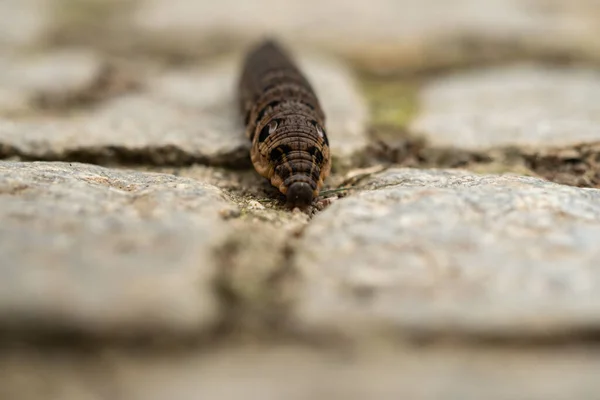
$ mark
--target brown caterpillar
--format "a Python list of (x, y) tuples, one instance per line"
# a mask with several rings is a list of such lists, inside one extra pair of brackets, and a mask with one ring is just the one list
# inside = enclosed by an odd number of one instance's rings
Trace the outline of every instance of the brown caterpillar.
[(328, 138), (325, 129), (325, 115), (311, 85), (286, 52), (272, 40), (266, 40), (249, 52), (244, 62), (243, 69), (239, 83), (239, 103), (246, 127), (246, 135), (252, 141), (251, 158), (254, 167), (259, 174), (266, 178), (286, 196), (287, 204), (292, 207), (308, 207), (318, 195), (324, 181), (330, 173), (331, 164)]

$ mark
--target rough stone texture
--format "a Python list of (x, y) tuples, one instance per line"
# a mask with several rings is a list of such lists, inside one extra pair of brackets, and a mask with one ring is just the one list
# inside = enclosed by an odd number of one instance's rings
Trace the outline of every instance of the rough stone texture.
[(537, 149), (573, 145), (600, 141), (600, 73), (594, 69), (574, 68), (561, 70), (532, 65), (518, 66), (460, 73), (431, 82), (421, 92), (421, 113), (411, 125), (410, 129), (413, 133), (422, 135), (434, 146), (459, 148), (469, 150), (484, 150), (495, 147), (511, 146)]
[(314, 219), (304, 233), (304, 239), (297, 253), (297, 266), (307, 281), (299, 305), (299, 324), (304, 328), (311, 325), (320, 331), (331, 329), (351, 336), (362, 331), (372, 333), (382, 329), (392, 329), (399, 335), (439, 334), (496, 337), (560, 336), (574, 332), (581, 333), (600, 329), (599, 311), (600, 257), (597, 238), (600, 233), (600, 191), (558, 185), (540, 179), (515, 176), (476, 175), (458, 171), (393, 169), (371, 178), (363, 191), (338, 201)]
[(8, 115), (30, 111), (43, 102), (60, 102), (92, 88), (100, 78), (105, 66), (101, 58), (92, 52), (76, 49), (65, 49), (43, 54), (0, 58), (0, 68), (2, 72), (0, 76), (0, 115)]
[(81, 164), (0, 162), (0, 319), (0, 330), (50, 331), (84, 333), (96, 336), (150, 336), (165, 333), (186, 334), (197, 333), (210, 327), (215, 321), (217, 310), (211, 281), (216, 271), (217, 263), (212, 252), (228, 232), (218, 213), (233, 207), (218, 188), (196, 181), (167, 175), (115, 170)]
[(217, 3), (204, 1), (178, 0), (166, 2), (159, 0), (147, 0), (140, 5), (134, 23), (142, 33), (151, 37), (153, 41), (173, 43), (172, 47), (181, 47), (191, 52), (197, 37), (206, 37), (208, 47), (217, 38), (254, 40), (264, 35), (272, 34), (298, 44), (317, 45), (357, 58), (365, 64), (381, 68), (398, 66), (419, 68), (476, 59), (495, 59), (534, 52), (564, 54), (598, 54), (597, 42), (599, 10), (593, 6), (585, 7), (582, 2), (495, 0), (483, 2), (476, 0), (375, 0), (370, 2), (341, 0), (320, 1), (314, 0), (281, 3), (276, 0), (263, 0), (250, 3), (242, 0), (228, 0)]
[[(158, 75), (148, 75), (147, 90), (110, 99), (92, 108), (68, 115), (0, 120), (0, 147), (5, 146), (4, 156), (17, 155), (33, 159), (111, 161), (142, 162), (154, 164), (185, 164), (193, 162), (232, 166), (249, 165), (249, 142), (245, 135), (237, 104), (236, 84), (239, 72), (239, 60), (230, 60), (203, 67), (169, 71)], [(328, 120), (328, 131), (331, 143), (335, 144), (333, 154), (338, 165), (348, 165), (367, 146), (366, 137), (367, 111), (349, 72), (342, 66), (333, 62), (315, 58), (303, 59), (303, 63), (321, 97)], [(43, 73), (53, 69), (61, 69), (61, 74), (75, 87), (79, 87), (89, 74), (75, 75), (77, 63), (72, 64), (70, 72), (58, 63), (39, 68), (39, 84), (26, 73), (29, 84), (38, 89), (53, 82), (62, 91), (69, 85), (57, 83), (57, 79), (48, 81), (53, 75)], [(13, 99), (20, 97), (9, 91), (5, 101), (14, 106)]]

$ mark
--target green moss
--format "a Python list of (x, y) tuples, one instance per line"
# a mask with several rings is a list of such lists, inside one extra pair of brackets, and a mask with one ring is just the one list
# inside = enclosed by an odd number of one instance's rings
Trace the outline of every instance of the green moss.
[(380, 78), (362, 77), (360, 81), (362, 89), (368, 103), (370, 109), (372, 126), (377, 127), (396, 128), (404, 130), (417, 113), (418, 109), (418, 102), (417, 95), (419, 86), (417, 82), (393, 78), (389, 79)]

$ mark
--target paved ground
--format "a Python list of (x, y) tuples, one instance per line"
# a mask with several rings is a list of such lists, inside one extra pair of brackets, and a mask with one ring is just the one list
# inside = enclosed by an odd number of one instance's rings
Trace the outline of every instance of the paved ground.
[[(297, 399), (455, 399), (596, 399), (599, 392), (600, 272), (600, 76), (600, 7), (595, 0), (426, 0), (318, 1), (66, 0), (4, 0), (0, 4), (0, 399), (6, 399)], [(307, 213), (285, 211), (275, 191), (250, 166), (247, 143), (234, 101), (242, 51), (265, 35), (276, 36), (293, 52), (323, 101), (335, 166), (317, 207)]]

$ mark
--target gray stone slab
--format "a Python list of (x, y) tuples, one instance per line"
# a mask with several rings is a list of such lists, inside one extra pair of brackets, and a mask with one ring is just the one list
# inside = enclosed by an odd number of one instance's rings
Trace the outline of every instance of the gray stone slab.
[(320, 331), (329, 329), (351, 335), (390, 329), (398, 335), (415, 335), (442, 334), (509, 338), (563, 335), (599, 330), (600, 326), (600, 249), (596, 243), (600, 233), (600, 190), (569, 187), (530, 177), (481, 175), (458, 171), (393, 169), (373, 177), (360, 192), (338, 201), (314, 218), (304, 233), (295, 261), (305, 281), (298, 303), (299, 328)]
[(186, 335), (201, 332), (211, 327), (218, 316), (212, 285), (217, 263), (212, 252), (227, 234), (227, 228), (218, 213), (233, 207), (220, 189), (194, 180), (167, 175), (108, 169), (82, 164), (0, 162), (0, 325), (0, 330), (71, 332), (96, 336), (151, 336), (166, 333)]
[(421, 113), (410, 126), (412, 132), (425, 137), (433, 146), (454, 147), (469, 150), (484, 150), (496, 147), (513, 146), (536, 149), (600, 141), (600, 74), (597, 70), (578, 68), (560, 70), (532, 65), (519, 66), (466, 72), (439, 79), (427, 84), (420, 94)]
[(109, 100), (91, 110), (64, 117), (41, 117), (14, 120), (6, 118), (0, 121), (0, 143), (13, 150), (6, 151), (8, 156), (12, 153), (31, 159), (69, 160), (80, 158), (103, 162), (117, 161), (145, 163), (160, 165), (183, 164), (195, 161), (216, 164), (239, 163), (244, 154), (240, 149), (243, 132), (237, 125), (230, 109), (220, 109), (221, 113), (181, 108), (144, 94), (133, 94)]
[(79, 49), (64, 49), (51, 52), (29, 55), (16, 55), (9, 57), (0, 57), (0, 68), (2, 72), (0, 76), (0, 115), (10, 115), (23, 113), (35, 109), (41, 101), (59, 101), (89, 90), (100, 77), (105, 66), (103, 60), (95, 53)]

